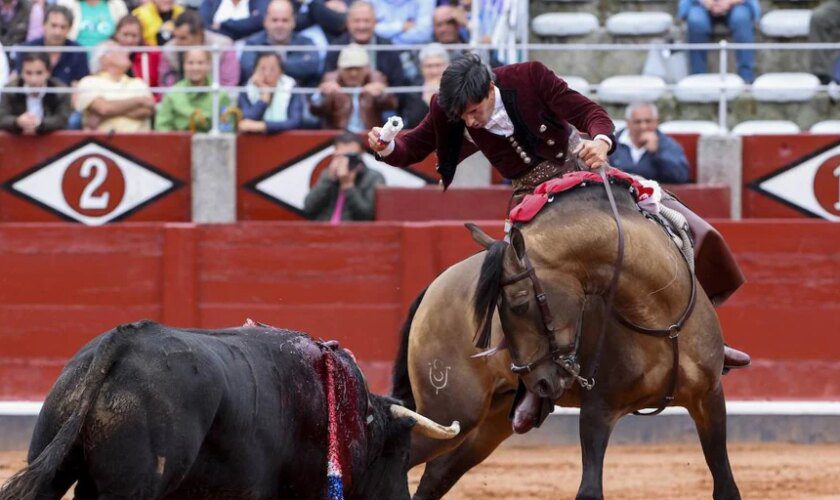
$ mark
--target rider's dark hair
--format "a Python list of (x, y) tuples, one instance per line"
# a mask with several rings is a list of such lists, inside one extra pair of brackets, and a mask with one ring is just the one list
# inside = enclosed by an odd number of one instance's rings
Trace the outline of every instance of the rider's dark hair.
[(438, 97), (438, 103), (444, 110), (451, 121), (458, 121), (468, 104), (481, 102), (488, 95), (493, 76), (491, 71), (481, 60), (477, 54), (468, 53), (454, 61), (444, 72), (441, 79)]

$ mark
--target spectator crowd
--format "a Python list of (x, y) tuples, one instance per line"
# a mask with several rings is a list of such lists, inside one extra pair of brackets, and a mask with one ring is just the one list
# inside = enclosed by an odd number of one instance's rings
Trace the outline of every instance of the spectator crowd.
[[(271, 133), (294, 129), (338, 128), (360, 133), (395, 114), (406, 114), (409, 127), (417, 124), (424, 115), (445, 66), (461, 52), (445, 50), (444, 45), (468, 41), (469, 2), (426, 0), (107, 0), (0, 0), (0, 59), (0, 85), (19, 88), (74, 87), (74, 92), (3, 92), (0, 101), (0, 129), (29, 134), (64, 129), (123, 132), (188, 130), (207, 131), (212, 125), (214, 73), (222, 86), (244, 88), (238, 95), (221, 92), (218, 111), (223, 121), (235, 119), (238, 132)], [(417, 95), (389, 93), (390, 86), (430, 86)], [(374, 47), (394, 44), (423, 44), (422, 50), (370, 50)], [(214, 47), (218, 52), (217, 72), (210, 52), (195, 47)], [(296, 87), (315, 88), (314, 93), (295, 92)], [(328, 44), (345, 46), (340, 50), (327, 50)], [(169, 47), (177, 50), (153, 50), (149, 47)], [(169, 92), (154, 91), (162, 87), (173, 87)]]

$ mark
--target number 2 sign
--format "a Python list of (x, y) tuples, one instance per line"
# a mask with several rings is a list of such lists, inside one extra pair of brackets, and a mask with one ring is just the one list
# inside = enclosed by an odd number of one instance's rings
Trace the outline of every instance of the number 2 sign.
[(14, 193), (58, 214), (63, 217), (89, 225), (100, 225), (118, 219), (173, 190), (180, 185), (178, 181), (152, 167), (93, 140), (89, 140), (8, 182), (5, 187)]

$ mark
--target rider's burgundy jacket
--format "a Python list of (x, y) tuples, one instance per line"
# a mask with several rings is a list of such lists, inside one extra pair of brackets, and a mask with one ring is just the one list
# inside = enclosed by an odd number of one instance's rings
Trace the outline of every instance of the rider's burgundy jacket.
[(469, 134), (474, 143), (465, 138), (463, 121), (451, 122), (438, 102), (436, 94), (431, 100), (429, 113), (417, 127), (396, 137), (394, 151), (382, 160), (396, 166), (407, 166), (423, 160), (432, 152), (437, 152), (438, 168), (445, 186), (449, 184), (460, 161), (480, 149), (496, 169), (507, 178), (516, 178), (545, 160), (564, 162), (571, 125), (592, 137), (602, 134), (612, 138), (614, 150), (616, 142), (613, 135), (613, 123), (604, 109), (581, 94), (569, 88), (566, 83), (540, 62), (532, 61), (504, 66), (494, 70), (496, 85), (499, 89), (505, 109), (514, 126), (514, 135), (508, 138), (496, 135), (484, 129), (470, 129)]

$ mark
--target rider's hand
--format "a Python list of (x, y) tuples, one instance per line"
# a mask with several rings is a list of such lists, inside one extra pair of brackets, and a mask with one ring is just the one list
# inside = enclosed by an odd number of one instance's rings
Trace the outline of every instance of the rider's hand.
[(388, 145), (387, 143), (382, 143), (379, 139), (381, 134), (382, 128), (380, 127), (373, 127), (368, 134), (368, 140), (370, 148), (377, 153), (382, 151), (386, 149)]
[(589, 169), (596, 169), (607, 164), (607, 155), (610, 148), (609, 144), (605, 141), (599, 139), (595, 140), (585, 140), (581, 142), (573, 153), (583, 160)]

